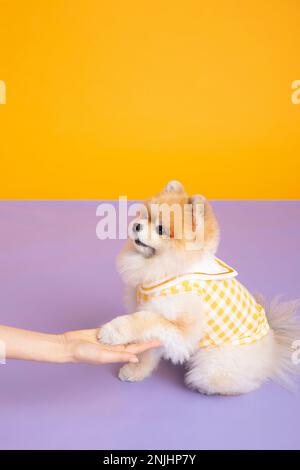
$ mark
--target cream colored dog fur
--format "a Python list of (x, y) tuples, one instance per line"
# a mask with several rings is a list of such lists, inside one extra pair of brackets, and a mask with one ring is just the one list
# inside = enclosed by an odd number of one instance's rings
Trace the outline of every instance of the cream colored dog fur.
[[(149, 340), (155, 338), (160, 340), (162, 347), (145, 352), (139, 358), (139, 363), (123, 365), (119, 373), (120, 379), (128, 381), (140, 381), (149, 376), (158, 364), (161, 358), (169, 359), (174, 363), (185, 363), (187, 367), (186, 385), (204, 394), (214, 394), (231, 395), (249, 392), (257, 388), (268, 379), (274, 379), (286, 384), (291, 384), (290, 377), (297, 371), (291, 360), (293, 351), (292, 347), (293, 341), (300, 338), (300, 332), (296, 317), (297, 302), (280, 303), (276, 299), (269, 307), (264, 305), (270, 327), (270, 332), (261, 339), (250, 344), (241, 345), (225, 344), (218, 347), (199, 348), (199, 340), (203, 334), (204, 314), (198, 298), (192, 295), (179, 294), (172, 296), (156, 298), (147, 303), (147, 309), (138, 309), (136, 301), (136, 291), (138, 286), (144, 283), (155, 282), (163, 278), (175, 276), (190, 271), (196, 260), (206, 256), (214, 256), (217, 250), (219, 241), (219, 228), (210, 204), (200, 196), (188, 197), (180, 182), (172, 181), (155, 197), (146, 203), (149, 208), (151, 204), (185, 205), (190, 202), (192, 209), (199, 200), (204, 204), (204, 241), (200, 249), (190, 251), (186, 249), (186, 239), (176, 239), (172, 236), (174, 225), (165, 238), (156, 230), (159, 223), (159, 213), (148, 215), (142, 213), (136, 222), (140, 224), (139, 231), (130, 238), (118, 259), (118, 268), (126, 286), (126, 303), (130, 314), (117, 317), (99, 329), (99, 341), (110, 344), (118, 344)], [(262, 306), (264, 300), (258, 299)]]

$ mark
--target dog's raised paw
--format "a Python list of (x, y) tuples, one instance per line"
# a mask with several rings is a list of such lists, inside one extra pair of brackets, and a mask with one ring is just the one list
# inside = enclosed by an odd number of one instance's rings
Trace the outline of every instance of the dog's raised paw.
[(128, 334), (126, 326), (127, 322), (126, 320), (126, 316), (120, 316), (111, 321), (112, 322), (107, 323), (100, 328), (97, 334), (97, 339), (101, 342), (107, 344), (114, 345), (126, 343), (130, 341), (130, 338), (128, 338)]
[(120, 344), (122, 343), (122, 339), (120, 334), (116, 328), (112, 325), (109, 323), (100, 328), (100, 329), (98, 333), (98, 340), (103, 343), (113, 345)]

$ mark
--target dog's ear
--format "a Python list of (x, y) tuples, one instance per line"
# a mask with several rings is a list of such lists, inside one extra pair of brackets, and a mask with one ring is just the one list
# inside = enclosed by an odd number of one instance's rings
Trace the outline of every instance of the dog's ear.
[(199, 195), (195, 195), (189, 198), (189, 203), (191, 204), (192, 208), (192, 212), (193, 230), (202, 229), (203, 229), (204, 225), (205, 210), (205, 206), (207, 202), (204, 196)]
[(165, 186), (162, 192), (171, 192), (184, 193), (185, 191), (184, 187), (183, 186), (180, 182), (176, 180), (172, 180)]
[(219, 227), (218, 223), (211, 206), (207, 199), (203, 196), (199, 195), (194, 195), (189, 200), (192, 205), (193, 219), (193, 228), (195, 231), (199, 230), (203, 230), (204, 239), (204, 243), (207, 250), (214, 254), (216, 252), (219, 242)]

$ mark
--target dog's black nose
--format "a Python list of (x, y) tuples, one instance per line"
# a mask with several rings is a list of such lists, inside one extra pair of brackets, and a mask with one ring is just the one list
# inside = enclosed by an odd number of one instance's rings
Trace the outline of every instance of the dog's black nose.
[(139, 223), (135, 223), (133, 226), (133, 230), (135, 233), (138, 232), (142, 231), (142, 225)]

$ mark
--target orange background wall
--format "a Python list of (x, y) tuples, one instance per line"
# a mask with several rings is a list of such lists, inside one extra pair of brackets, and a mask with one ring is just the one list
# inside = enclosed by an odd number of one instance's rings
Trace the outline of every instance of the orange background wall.
[(0, 79), (5, 81), (7, 89), (7, 103), (0, 106), (0, 198), (115, 198), (120, 194), (127, 194), (129, 198), (143, 198), (159, 189), (167, 180), (175, 178), (182, 180), (190, 191), (199, 192), (216, 199), (264, 198), (269, 199), (300, 198), (299, 172), (300, 166), (300, 105), (291, 103), (292, 82), (300, 78), (300, 2), (296, 0), (248, 1), (154, 0), (150, 1), (44, 0), (0, 0)]

